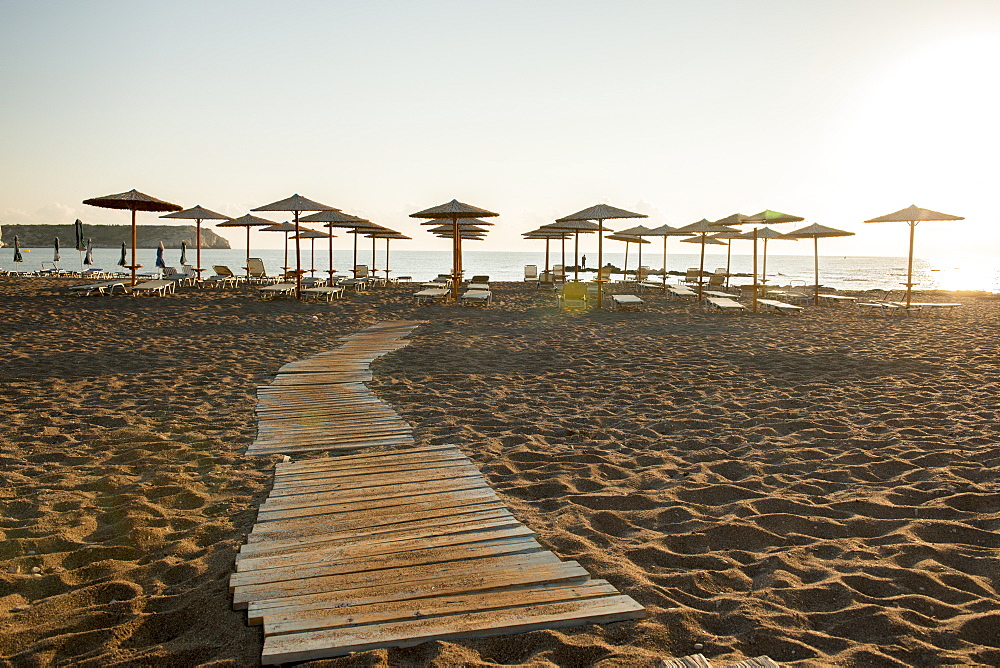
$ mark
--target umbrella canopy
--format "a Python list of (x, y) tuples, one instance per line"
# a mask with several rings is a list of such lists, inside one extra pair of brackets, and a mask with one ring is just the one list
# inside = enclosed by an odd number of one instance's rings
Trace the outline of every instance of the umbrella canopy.
[(165, 261), (163, 256), (165, 248), (161, 240), (158, 244), (156, 251), (156, 255), (155, 266), (161, 268), (165, 268), (166, 266)]
[(20, 248), (19, 236), (15, 234), (14, 239), (14, 249), (13, 262), (18, 263), (23, 262), (23, 257)]
[(85, 256), (83, 260), (83, 264), (89, 266), (93, 265), (94, 261), (93, 258), (93, 250), (92, 239), (88, 239), (87, 243)]
[(187, 260), (186, 255), (187, 245), (186, 241), (182, 240), (181, 245), (181, 252), (179, 262), (182, 266), (187, 264)]
[[(294, 213), (294, 231), (298, 234), (300, 218), (299, 214), (304, 211), (340, 211), (333, 207), (313, 201), (296, 194), (288, 198), (252, 209), (252, 211), (289, 211)], [(301, 300), (301, 255), (300, 240), (296, 239), (296, 298)], [(287, 265), (287, 251), (286, 253), (286, 267)]]
[[(598, 227), (598, 268), (603, 267), (603, 245), (604, 233), (603, 221), (607, 219), (634, 218), (647, 218), (647, 215), (628, 211), (604, 204), (598, 204), (588, 208), (556, 220), (560, 222), (587, 220), (597, 221)], [(603, 293), (601, 283), (605, 282), (600, 271), (596, 280), (598, 284), (597, 299), (598, 308), (602, 307)]]
[[(464, 223), (459, 223), (458, 226), (459, 231), (464, 232), (477, 232), (485, 234), (489, 231), (486, 229), (475, 225)], [(451, 225), (443, 225), (437, 227), (429, 228), (428, 231), (435, 234), (442, 232), (447, 232), (452, 233), (455, 228)]]
[(912, 269), (915, 227), (918, 223), (924, 221), (947, 221), (964, 220), (964, 217), (956, 216), (921, 208), (911, 205), (911, 206), (893, 213), (864, 221), (868, 223), (893, 222), (907, 222), (910, 227), (908, 265), (908, 270), (906, 286), (906, 306), (910, 307), (913, 282), (912, 281)]
[[(702, 298), (704, 279), (704, 259), (705, 245), (710, 243), (715, 244), (723, 244), (719, 241), (708, 241), (708, 234), (727, 233), (738, 233), (738, 230), (723, 225), (719, 225), (711, 222), (706, 219), (702, 219), (696, 222), (677, 229), (678, 233), (701, 235), (697, 241), (701, 243), (697, 298), (700, 302)], [(694, 243), (694, 240), (683, 240), (681, 241)]]
[(216, 227), (245, 227), (247, 236), (246, 253), (247, 266), (245, 269), (249, 278), (250, 238), (250, 232), (253, 227), (261, 227), (274, 225), (273, 221), (268, 220), (254, 216), (250, 214), (247, 214), (238, 218), (227, 220), (216, 224)]
[[(379, 227), (365, 219), (338, 210), (336, 211), (322, 211), (301, 217), (302, 222), (320, 222), (330, 229), (337, 228), (350, 229)], [(329, 241), (329, 264), (328, 273), (331, 278), (335, 272), (333, 260), (333, 235)], [(354, 250), (352, 272), (357, 276), (357, 235), (354, 239)]]
[(818, 252), (818, 239), (822, 237), (834, 237), (853, 236), (855, 233), (826, 226), (814, 223), (814, 224), (807, 226), (786, 234), (786, 238), (812, 238), (814, 242), (814, 304), (819, 305), (819, 275)]
[(58, 237), (54, 237), (54, 251), (53, 262), (55, 263), (61, 261), (60, 248), (60, 243)]
[[(421, 226), (435, 226), (452, 224), (452, 220), (449, 218), (433, 218), (420, 223)], [(469, 224), (485, 226), (494, 226), (495, 222), (482, 220), (478, 218), (462, 218), (463, 224), (467, 223)]]
[(139, 267), (136, 260), (136, 211), (161, 212), (180, 211), (183, 207), (149, 196), (134, 189), (127, 192), (83, 200), (84, 204), (105, 208), (120, 209), (126, 209), (131, 211), (132, 240), (132, 263), (129, 267), (131, 271), (131, 284), (134, 288), (136, 281), (136, 272)]
[[(201, 267), (201, 220), (231, 220), (231, 217), (204, 208), (199, 205), (194, 207), (162, 216), (160, 218), (192, 219), (196, 221), (196, 266), (194, 269), (200, 279), (200, 274), (203, 270)], [(181, 264), (187, 264), (183, 259)]]
[(468, 238), (465, 233), (459, 231), (458, 219), (479, 219), (487, 217), (496, 217), (500, 214), (459, 202), (454, 199), (444, 204), (411, 214), (411, 218), (420, 218), (432, 220), (440, 218), (450, 219), (453, 229), (449, 238), (453, 239), (452, 297), (454, 301), (458, 302), (458, 292), (462, 277), (462, 259), (461, 242), (463, 238)]

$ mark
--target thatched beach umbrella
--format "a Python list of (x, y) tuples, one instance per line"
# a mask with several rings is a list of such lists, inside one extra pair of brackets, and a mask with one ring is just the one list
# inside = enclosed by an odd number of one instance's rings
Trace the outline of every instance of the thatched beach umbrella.
[(541, 229), (568, 231), (574, 233), (574, 281), (579, 281), (579, 236), (581, 233), (586, 234), (595, 233), (600, 230), (600, 225), (589, 220), (564, 220), (544, 225)]
[(141, 267), (136, 260), (136, 211), (162, 212), (181, 211), (181, 206), (160, 200), (139, 192), (134, 189), (127, 192), (83, 200), (84, 204), (106, 208), (131, 210), (132, 265), (126, 265), (131, 271), (131, 287), (135, 286), (137, 269)]
[[(232, 220), (232, 217), (209, 210), (197, 205), (197, 206), (177, 212), (164, 215), (160, 218), (187, 219), (196, 221), (196, 266), (194, 270), (200, 280), (200, 275), (203, 270), (201, 266), (201, 224), (202, 220)], [(187, 264), (184, 260), (180, 264)]]
[[(723, 232), (731, 232), (736, 233), (738, 231), (728, 227), (714, 224), (706, 219), (701, 220), (686, 226), (677, 229), (677, 232), (682, 233), (696, 235), (701, 235), (698, 240), (701, 244), (697, 299), (701, 301), (703, 292), (704, 274), (704, 246), (709, 243), (719, 244), (723, 243), (718, 241), (708, 242), (708, 235)], [(681, 240), (687, 242), (689, 240)]]
[(797, 239), (791, 238), (768, 227), (763, 227), (752, 231), (740, 234), (731, 238), (735, 238), (749, 240), (754, 239), (763, 240), (763, 257), (759, 283), (766, 287), (766, 269), (768, 241), (774, 239), (781, 239), (785, 240), (796, 241)]
[[(726, 274), (726, 285), (728, 288), (731, 271), (731, 240), (737, 237), (739, 233), (735, 231), (731, 232), (721, 232), (714, 235), (717, 239), (726, 239), (727, 251)], [(749, 217), (740, 213), (735, 213), (713, 222), (714, 225), (727, 226), (739, 225), (745, 223)]]
[(823, 237), (835, 237), (852, 236), (856, 233), (825, 226), (815, 223), (786, 234), (785, 236), (789, 238), (813, 238), (814, 242), (814, 304), (819, 305), (819, 274), (818, 251), (818, 238)]
[[(358, 271), (357, 256), (357, 252), (358, 240), (360, 236), (382, 231), (391, 231), (389, 228), (367, 221), (364, 226), (356, 226), (347, 230), (347, 233), (354, 235), (354, 262), (353, 273), (356, 278)], [(376, 254), (375, 241), (373, 240), (371, 267), (372, 273), (374, 270), (374, 266)]]
[(563, 243), (563, 249), (565, 249), (565, 239), (572, 236), (572, 232), (565, 230), (546, 229), (542, 227), (535, 230), (521, 234), (526, 239), (544, 239), (546, 243), (545, 246), (545, 262), (544, 271), (547, 275), (550, 270), (550, 241), (553, 239), (560, 239)]
[(668, 270), (667, 253), (667, 237), (674, 236), (686, 236), (686, 234), (677, 232), (677, 228), (665, 224), (658, 227), (650, 229), (645, 236), (658, 236), (663, 238), (663, 265), (662, 269), (663, 273), (662, 277), (663, 281), (662, 291), (665, 293), (666, 290)]
[[(338, 210), (333, 207), (316, 202), (296, 194), (291, 197), (266, 205), (251, 210), (254, 211), (288, 211), (294, 213), (294, 230), (297, 235), (299, 231), (299, 214), (304, 211), (323, 211)], [(300, 240), (296, 238), (296, 298), (301, 300), (301, 253)]]
[[(394, 239), (401, 240), (408, 240), (412, 238), (391, 229), (390, 230), (378, 231), (365, 234), (365, 236), (373, 239), (373, 244), (375, 239), (385, 239), (386, 243), (386, 263), (385, 267), (386, 281), (389, 279), (390, 267), (390, 241)], [(373, 263), (373, 274), (375, 273), (374, 262)]]
[(563, 222), (577, 220), (589, 220), (596, 221), (598, 225), (598, 265), (599, 269), (597, 279), (598, 288), (597, 303), (598, 308), (602, 307), (603, 292), (601, 283), (605, 282), (600, 271), (603, 266), (603, 240), (605, 231), (613, 231), (604, 228), (603, 221), (607, 219), (632, 218), (648, 218), (646, 214), (636, 213), (603, 204), (599, 204), (559, 219), (556, 222)]
[(921, 221), (945, 221), (964, 220), (964, 217), (941, 213), (911, 205), (911, 206), (896, 212), (864, 221), (868, 223), (891, 222), (907, 222), (910, 227), (908, 263), (906, 289), (906, 304), (908, 308), (911, 303), (912, 286), (916, 284), (912, 283), (912, 270), (915, 226)]
[(334, 236), (330, 233), (311, 229), (301, 228), (299, 232), (296, 236), (296, 239), (309, 239), (311, 244), (311, 249), (310, 276), (314, 276), (315, 272), (315, 240), (318, 238), (329, 238)]
[(638, 261), (636, 273), (636, 281), (639, 282), (640, 278), (639, 274), (641, 266), (642, 252), (642, 243), (648, 243), (642, 240), (644, 236), (649, 236), (652, 231), (651, 228), (642, 225), (638, 225), (623, 230), (619, 230), (616, 234), (634, 236), (639, 238), (640, 242), (638, 244)]
[(763, 226), (771, 224), (779, 224), (805, 221), (803, 217), (793, 215), (771, 210), (766, 210), (748, 217), (740, 214), (734, 214), (729, 225), (736, 225), (749, 224), (755, 226), (752, 232), (752, 236), (747, 236), (753, 240), (753, 283), (751, 287), (753, 298), (751, 307), (753, 312), (757, 311), (758, 276), (757, 271), (758, 241), (757, 231), (759, 226)]
[(446, 218), (450, 220), (453, 226), (453, 231), (450, 237), (453, 241), (453, 263), (452, 286), (452, 298), (458, 302), (458, 294), (461, 281), (462, 259), (461, 241), (464, 237), (459, 230), (458, 219), (477, 219), (485, 217), (495, 217), (500, 214), (459, 202), (454, 199), (447, 203), (412, 214), (409, 217), (428, 219)]
[(216, 227), (245, 227), (247, 236), (246, 253), (246, 267), (244, 267), (249, 278), (250, 241), (250, 233), (252, 227), (265, 227), (274, 225), (274, 222), (248, 214), (237, 218), (224, 221), (216, 224)]
[[(322, 211), (301, 217), (301, 222), (321, 222), (326, 227), (331, 229), (331, 235), (329, 241), (329, 261), (328, 274), (331, 281), (335, 272), (334, 261), (333, 228), (352, 229), (371, 226), (375, 224), (365, 219), (345, 213), (339, 210), (333, 211)], [(355, 236), (354, 251), (354, 268), (357, 266), (357, 236)], [(352, 270), (356, 277), (356, 269)]]
[[(625, 254), (622, 269), (622, 280), (624, 281), (627, 274), (627, 266), (629, 246), (630, 243), (636, 243), (641, 248), (641, 244), (648, 244), (652, 242), (644, 240), (637, 236), (620, 232), (613, 234), (604, 237), (609, 240), (625, 242)], [(599, 266), (598, 273), (600, 277), (600, 266)]]

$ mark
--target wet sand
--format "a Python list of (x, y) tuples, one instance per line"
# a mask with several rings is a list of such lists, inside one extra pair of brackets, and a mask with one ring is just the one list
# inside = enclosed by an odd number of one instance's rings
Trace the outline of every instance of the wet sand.
[(907, 318), (860, 315), (851, 307), (810, 307), (800, 316), (716, 314), (649, 294), (644, 312), (561, 313), (547, 293), (518, 284), (495, 284), (498, 303), (489, 308), (413, 305), (410, 286), (381, 289), (329, 304), (258, 300), (252, 290), (183, 290), (166, 298), (81, 297), (67, 293), (68, 280), (0, 278), (0, 477), (0, 662), (21, 666), (256, 665), (262, 636), (226, 598), (234, 556), (267, 490), (274, 459), (242, 455), (254, 435), (254, 390), (287, 362), (335, 347), (337, 337), (386, 319), (425, 319), (409, 346), (375, 362), (372, 388), (416, 428), (417, 444), (453, 443), (479, 464), (488, 480), (548, 549), (579, 562), (649, 608), (643, 621), (368, 652), (312, 665), (337, 666), (421, 665), (654, 666), (659, 658), (700, 652), (719, 662), (764, 654), (795, 666), (1000, 665), (1000, 448), (1000, 363), (997, 352), (1000, 300), (979, 293), (921, 294), (921, 301), (960, 301), (966, 305), (951, 315)]

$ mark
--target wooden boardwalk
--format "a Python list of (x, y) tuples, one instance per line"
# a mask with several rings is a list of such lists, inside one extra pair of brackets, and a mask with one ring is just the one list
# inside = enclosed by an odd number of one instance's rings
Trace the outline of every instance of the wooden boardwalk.
[[(341, 655), (375, 648), (415, 645), (426, 641), (478, 637), (639, 618), (645, 609), (603, 580), (593, 580), (577, 562), (561, 560), (534, 540), (533, 532), (515, 519), (470, 460), (452, 445), (415, 447), (409, 428), (385, 403), (358, 401), (370, 359), (401, 345), (388, 337), (407, 334), (418, 323), (385, 323), (346, 338), (343, 348), (282, 367), (278, 388), (262, 393), (261, 434), (252, 446), (257, 454), (311, 450), (360, 450), (356, 452), (276, 465), (274, 488), (259, 510), (258, 521), (239, 554), (230, 587), (236, 609), (246, 609), (250, 623), (264, 625), (265, 640), (262, 663), (269, 665)], [(349, 385), (346, 397), (330, 390)], [(338, 373), (354, 379), (338, 384)], [(301, 376), (304, 383), (288, 383), (292, 376)]]

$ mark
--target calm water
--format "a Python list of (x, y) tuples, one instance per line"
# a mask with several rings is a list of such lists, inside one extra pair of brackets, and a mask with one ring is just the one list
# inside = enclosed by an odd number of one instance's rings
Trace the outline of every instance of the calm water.
[[(842, 290), (897, 289), (906, 279), (906, 258), (820, 256), (820, 283), (829, 288)], [(1000, 259), (939, 258), (914, 260), (914, 277), (916, 289), (981, 290), (1000, 292)], [(521, 281), (525, 264), (536, 264), (541, 271), (545, 264), (544, 249), (536, 252), (464, 251), (464, 265), (467, 275), (485, 274), (495, 281)], [(391, 275), (409, 275), (418, 280), (426, 280), (450, 271), (451, 257), (449, 251), (411, 251), (390, 249)], [(769, 255), (767, 259), (767, 277), (770, 284), (813, 283), (813, 258), (809, 256)], [(16, 265), (12, 262), (13, 250), (9, 247), (0, 249), (0, 268), (29, 271), (51, 266), (53, 252), (51, 248), (31, 249), (23, 254), (25, 261)], [(215, 264), (225, 264), (238, 273), (244, 264), (245, 249), (211, 250), (202, 250), (202, 264), (209, 269)], [(284, 265), (283, 250), (262, 249), (253, 251), (253, 256), (262, 258), (269, 274), (277, 274)], [(682, 272), (699, 264), (698, 254), (670, 253), (668, 257), (668, 270)], [(94, 249), (94, 267), (114, 269), (121, 251), (114, 249)], [(732, 255), (730, 267), (733, 273), (751, 273), (752, 255)], [(71, 249), (62, 251), (62, 260), (58, 264), (61, 269), (80, 269), (80, 253)], [(352, 264), (352, 250), (335, 250), (335, 268), (346, 273)], [(726, 255), (706, 254), (705, 268), (709, 271), (726, 266)], [(151, 271), (155, 264), (155, 249), (139, 249), (138, 261)], [(318, 276), (328, 267), (328, 252), (317, 245), (315, 261)], [(643, 253), (642, 264), (655, 268), (662, 268), (662, 253)], [(179, 266), (180, 250), (168, 249), (164, 255), (167, 266)], [(605, 261), (621, 268), (625, 260), (624, 252), (604, 254)], [(375, 264), (381, 271), (385, 266), (385, 247), (381, 244), (376, 253)], [(372, 266), (370, 245), (366, 250), (359, 250), (358, 263)], [(302, 257), (303, 267), (310, 268), (310, 250), (306, 244)], [(637, 264), (634, 250), (629, 253), (627, 268), (634, 269)], [(595, 267), (598, 259), (595, 252), (587, 257), (588, 266)], [(550, 263), (561, 262), (558, 251), (551, 253)], [(188, 250), (189, 265), (194, 263), (194, 250)], [(572, 255), (568, 252), (566, 265), (573, 265)]]

